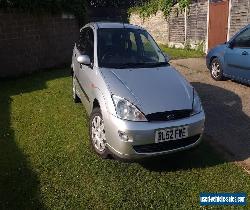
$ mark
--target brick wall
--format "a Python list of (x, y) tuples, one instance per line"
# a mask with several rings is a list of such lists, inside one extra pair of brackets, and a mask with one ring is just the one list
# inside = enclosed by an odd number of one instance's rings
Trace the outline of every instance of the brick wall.
[(232, 6), (231, 11), (231, 16), (230, 27), (229, 36), (231, 37), (238, 31), (245, 26), (249, 24), (250, 24), (250, 0), (232, 0), (231, 2)]
[(40, 16), (34, 16), (26, 14), (14, 13), (6, 13), (0, 11), (0, 77), (11, 77), (29, 73), (42, 69), (65, 65), (66, 64), (70, 64), (74, 42), (78, 38), (79, 28), (77, 21), (71, 16), (64, 15), (62, 16), (50, 16), (46, 15)]
[[(197, 0), (191, 4), (186, 16), (187, 20), (187, 34), (185, 34), (185, 14), (182, 10), (181, 12), (176, 5), (173, 9), (169, 17), (166, 19), (162, 13), (163, 12), (159, 12), (155, 15), (152, 15), (144, 20), (140, 18), (138, 14), (131, 14), (130, 19), (130, 23), (142, 26), (150, 32), (157, 42), (170, 45), (171, 46), (180, 47), (184, 47), (185, 44), (190, 44), (192, 48), (196, 48), (199, 44), (205, 44), (207, 32), (207, 18), (208, 0)], [(187, 40), (184, 40), (186, 36)]]

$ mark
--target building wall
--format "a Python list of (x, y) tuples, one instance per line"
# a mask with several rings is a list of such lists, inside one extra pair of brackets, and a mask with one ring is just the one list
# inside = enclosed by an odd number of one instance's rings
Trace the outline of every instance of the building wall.
[(62, 16), (52, 16), (46, 15), (40, 16), (36, 16), (25, 14), (13, 13), (0, 12), (0, 77), (13, 77), (33, 72), (38, 70), (70, 64), (74, 42), (78, 38), (79, 28), (77, 21), (71, 16), (64, 15)]
[[(177, 47), (184, 47), (187, 43), (193, 48), (197, 48), (200, 44), (204, 45), (206, 40), (207, 30), (207, 18), (208, 0), (198, 0), (192, 3), (186, 13), (177, 8), (179, 7), (175, 6), (167, 19), (159, 10), (156, 15), (152, 15), (144, 20), (137, 14), (131, 14), (130, 19), (130, 23), (134, 24), (139, 25), (147, 29), (153, 36), (157, 42)], [(185, 13), (186, 15), (186, 19), (187, 21), (185, 26)], [(187, 32), (185, 35), (185, 27)]]
[(249, 24), (250, 24), (250, 0), (231, 0), (231, 13), (230, 24), (229, 37), (231, 37), (238, 31), (245, 26)]

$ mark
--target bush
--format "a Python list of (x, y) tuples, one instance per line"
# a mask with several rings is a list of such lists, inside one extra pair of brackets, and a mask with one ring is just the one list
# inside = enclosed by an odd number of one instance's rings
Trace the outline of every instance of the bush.
[(137, 13), (144, 19), (152, 15), (157, 13), (157, 11), (161, 11), (163, 12), (165, 17), (168, 17), (170, 13), (172, 8), (178, 3), (180, 9), (182, 10), (186, 7), (188, 7), (191, 1), (192, 0), (148, 0), (144, 1), (142, 0), (142, 3), (137, 5), (137, 6), (132, 7), (129, 9), (129, 13)]

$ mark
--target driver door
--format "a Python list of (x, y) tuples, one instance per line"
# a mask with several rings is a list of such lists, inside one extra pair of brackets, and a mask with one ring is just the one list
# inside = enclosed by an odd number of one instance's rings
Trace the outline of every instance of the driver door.
[(94, 57), (94, 34), (92, 29), (88, 27), (82, 30), (80, 36), (81, 37), (78, 45), (77, 50), (76, 56), (83, 55), (87, 55), (90, 57), (91, 65), (78, 64), (78, 73), (77, 75), (78, 83), (80, 87), (80, 96), (85, 107), (88, 112), (90, 111), (91, 105), (90, 103), (92, 98), (91, 93), (92, 93), (91, 88), (91, 84), (92, 84), (91, 80), (94, 75), (93, 71)]
[(246, 80), (250, 83), (250, 28), (247, 28), (234, 39), (231, 48), (227, 48), (225, 55), (226, 69), (226, 73), (235, 78), (239, 80)]

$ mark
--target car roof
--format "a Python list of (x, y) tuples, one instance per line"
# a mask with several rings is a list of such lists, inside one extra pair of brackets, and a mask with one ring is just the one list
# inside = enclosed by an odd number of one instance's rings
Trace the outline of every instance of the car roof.
[(141, 29), (145, 30), (143, 28), (139, 26), (126, 23), (112, 22), (92, 22), (86, 25), (91, 25), (95, 27), (93, 28), (128, 28), (137, 29)]

